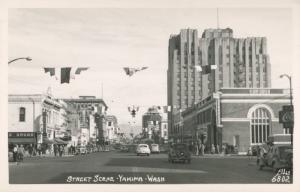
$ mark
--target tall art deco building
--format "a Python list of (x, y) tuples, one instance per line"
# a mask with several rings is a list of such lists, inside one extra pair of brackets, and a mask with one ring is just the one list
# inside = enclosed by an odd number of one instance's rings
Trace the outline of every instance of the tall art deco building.
[[(223, 88), (260, 88), (271, 87), (269, 55), (267, 53), (267, 41), (265, 37), (233, 38), (233, 29), (228, 28), (224, 29), (205, 29), (202, 35), (199, 39), (197, 30), (193, 29), (182, 29), (178, 35), (171, 35), (169, 42), (169, 47), (168, 80), (168, 104), (172, 109), (168, 116), (170, 123), (169, 132), (171, 135), (177, 120), (180, 121), (176, 115), (179, 111), (183, 111)], [(217, 68), (208, 72), (197, 70), (200, 65), (204, 70), (205, 66), (211, 69), (209, 64)]]

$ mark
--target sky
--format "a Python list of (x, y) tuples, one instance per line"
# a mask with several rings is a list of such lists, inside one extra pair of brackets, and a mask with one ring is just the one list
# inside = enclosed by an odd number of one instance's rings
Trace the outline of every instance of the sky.
[[(35, 94), (46, 93), (48, 87), (51, 87), (53, 96), (57, 98), (76, 98), (81, 95), (93, 95), (104, 99), (109, 108), (108, 114), (116, 115), (120, 124), (135, 121), (138, 126), (142, 124), (141, 117), (150, 106), (157, 105), (162, 106), (167, 104), (167, 77), (168, 55), (168, 41), (171, 34), (178, 34), (181, 29), (188, 28), (197, 29), (200, 37), (204, 29), (217, 27), (217, 10), (209, 8), (203, 9), (183, 9), (178, 8), (168, 9), (163, 8), (157, 9), (135, 9), (129, 8), (117, 9), (113, 8), (77, 9), (46, 8), (36, 9), (9, 9), (8, 20), (8, 59), (12, 59), (25, 56), (30, 56), (32, 61), (19, 60), (9, 65), (8, 74), (8, 94)], [(241, 38), (258, 36), (267, 38), (267, 51), (270, 56), (272, 88), (288, 88), (288, 80), (279, 78), (280, 74), (292, 74), (292, 44), (293, 40), (292, 33), (292, 11), (288, 8), (219, 8), (219, 28), (232, 28), (234, 37)], [(68, 84), (63, 84), (43, 72), (43, 67), (70, 67), (74, 70), (78, 67), (89, 67), (89, 70), (83, 72)], [(149, 68), (130, 77), (125, 75), (122, 67), (142, 67), (147, 65)], [(133, 105), (141, 107), (135, 120), (130, 116), (127, 107)]]

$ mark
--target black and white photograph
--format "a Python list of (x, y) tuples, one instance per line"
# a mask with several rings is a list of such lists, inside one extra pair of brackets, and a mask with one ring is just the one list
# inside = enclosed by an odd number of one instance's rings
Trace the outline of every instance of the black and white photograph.
[(6, 60), (0, 65), (5, 65), (6, 81), (1, 84), (7, 87), (0, 95), (5, 107), (1, 112), (2, 130), (5, 137), (3, 151), (7, 191), (24, 186), (29, 191), (30, 186), (39, 186), (40, 190), (60, 184), (62, 192), (65, 185), (76, 190), (84, 186), (99, 190), (103, 187), (112, 186), (121, 191), (124, 185), (144, 189), (153, 186), (172, 191), (194, 186), (194, 190), (221, 184), (256, 186), (263, 186), (264, 191), (275, 191), (281, 189), (297, 190), (296, 150), (299, 136), (294, 121), (297, 111), (297, 76), (299, 61), (299, 38), (297, 32), (299, 2), (291, 0), (289, 5), (237, 6), (218, 4), (207, 6), (169, 6), (165, 4), (161, 6), (125, 6), (87, 6), (32, 6), (12, 6), (7, 8), (6, 29)]

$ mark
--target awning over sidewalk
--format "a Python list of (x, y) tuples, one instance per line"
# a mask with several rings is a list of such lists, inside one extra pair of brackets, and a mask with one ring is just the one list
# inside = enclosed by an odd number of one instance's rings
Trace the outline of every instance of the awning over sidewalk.
[(64, 145), (68, 144), (68, 142), (61, 140), (63, 139), (58, 138), (54, 138), (56, 144), (66, 144)]
[(46, 137), (43, 138), (43, 143), (48, 144), (54, 144), (55, 142), (56, 141), (50, 140)]
[(36, 139), (34, 138), (8, 138), (8, 143), (23, 144), (31, 144), (36, 143)]

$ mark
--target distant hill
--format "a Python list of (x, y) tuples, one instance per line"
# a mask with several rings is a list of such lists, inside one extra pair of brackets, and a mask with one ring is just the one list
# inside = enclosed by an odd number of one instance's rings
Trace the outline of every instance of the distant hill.
[(142, 126), (134, 125), (136, 126), (131, 126), (127, 124), (119, 124), (120, 130), (122, 133), (126, 133), (124, 134), (129, 137), (131, 132), (132, 131), (134, 135), (134, 136), (140, 134), (142, 131)]

